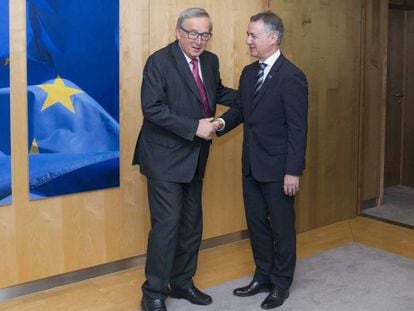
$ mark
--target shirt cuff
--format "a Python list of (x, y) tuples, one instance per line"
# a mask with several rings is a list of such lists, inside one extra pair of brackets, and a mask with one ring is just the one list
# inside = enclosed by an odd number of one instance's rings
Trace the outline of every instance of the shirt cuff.
[(225, 120), (221, 118), (215, 118), (218, 120), (222, 122), (223, 126), (219, 129), (216, 131), (220, 132), (224, 130), (225, 128)]

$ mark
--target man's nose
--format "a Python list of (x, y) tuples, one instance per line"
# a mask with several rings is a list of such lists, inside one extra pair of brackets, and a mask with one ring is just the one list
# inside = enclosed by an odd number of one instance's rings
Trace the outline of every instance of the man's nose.
[(195, 39), (195, 41), (197, 44), (201, 44), (202, 42), (201, 35), (197, 35), (199, 36)]

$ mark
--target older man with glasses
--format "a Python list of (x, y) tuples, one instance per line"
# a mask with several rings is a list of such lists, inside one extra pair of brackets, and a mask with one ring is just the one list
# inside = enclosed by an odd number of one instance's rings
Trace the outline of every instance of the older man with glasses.
[(143, 295), (141, 306), (144, 311), (166, 310), (165, 301), (166, 297), (182, 298), (198, 305), (207, 305), (212, 302), (212, 298), (195, 287), (193, 280), (196, 270), (198, 253), (202, 235), (202, 209), (201, 204), (202, 182), (209, 151), (210, 141), (216, 129), (213, 120), (217, 102), (229, 105), (234, 101), (235, 91), (222, 85), (219, 72), (219, 62), (217, 56), (205, 50), (208, 41), (211, 37), (212, 25), (209, 15), (203, 8), (191, 8), (181, 12), (177, 22), (176, 33), (177, 40), (149, 57), (144, 69), (141, 91), (141, 102), (144, 119), (137, 142), (133, 163), (139, 165), (141, 173), (147, 177), (149, 207), (151, 216), (151, 230), (149, 234), (145, 272), (146, 280), (142, 287)]

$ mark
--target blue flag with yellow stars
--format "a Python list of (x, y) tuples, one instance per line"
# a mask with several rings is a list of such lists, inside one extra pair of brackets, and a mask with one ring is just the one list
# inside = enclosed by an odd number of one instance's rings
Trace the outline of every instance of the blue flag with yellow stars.
[(11, 180), (10, 169), (11, 171), (10, 162), (10, 156), (5, 154), (1, 151), (0, 152), (0, 173), (2, 174), (0, 180), (0, 205), (10, 204), (11, 202)]
[(29, 182), (31, 199), (35, 199), (65, 194), (119, 186), (119, 0), (27, 0), (27, 58), (29, 139), (28, 143), (29, 157)]
[(9, 86), (9, 0), (0, 0), (0, 88), (7, 87)]
[(11, 203), (11, 183), (10, 152), (11, 154), (10, 145), (10, 82), (9, 73), (10, 69), (9, 62), (9, 0), (0, 0), (0, 205), (3, 205)]

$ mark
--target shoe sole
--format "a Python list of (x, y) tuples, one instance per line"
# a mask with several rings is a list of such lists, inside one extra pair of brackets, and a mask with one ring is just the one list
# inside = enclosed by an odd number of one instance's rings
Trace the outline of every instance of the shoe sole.
[[(146, 309), (143, 304), (142, 302), (140, 305), (141, 310), (140, 308), (140, 311), (146, 311)], [(156, 311), (166, 311), (166, 310), (165, 306), (164, 308), (157, 308)]]
[(287, 294), (287, 295), (282, 302), (282, 303), (269, 306), (265, 307), (261, 305), (261, 308), (267, 310), (275, 308), (280, 306), (283, 305), (284, 301), (289, 297), (289, 294)]
[(193, 304), (198, 305), (208, 305), (212, 303), (212, 300), (207, 303), (201, 303), (189, 300), (188, 298), (178, 295), (174, 294), (172, 294), (168, 295), (172, 298), (179, 299), (184, 299), (188, 301)]

